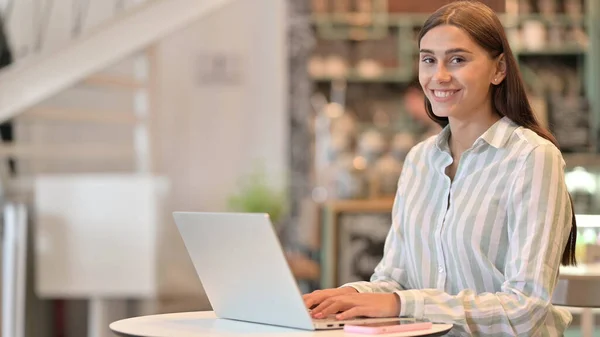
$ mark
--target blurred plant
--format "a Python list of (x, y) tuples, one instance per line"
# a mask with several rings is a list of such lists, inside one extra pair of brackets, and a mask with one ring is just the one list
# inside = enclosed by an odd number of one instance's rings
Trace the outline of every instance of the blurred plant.
[(280, 225), (287, 210), (287, 194), (285, 189), (278, 189), (270, 186), (269, 182), (263, 168), (258, 168), (241, 179), (236, 193), (228, 198), (228, 207), (230, 211), (250, 213), (268, 213), (275, 227)]

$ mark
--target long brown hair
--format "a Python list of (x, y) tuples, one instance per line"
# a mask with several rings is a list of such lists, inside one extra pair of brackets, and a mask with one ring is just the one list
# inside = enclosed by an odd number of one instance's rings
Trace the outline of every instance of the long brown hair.
[[(506, 77), (500, 84), (492, 86), (492, 100), (493, 108), (500, 116), (506, 116), (519, 125), (530, 129), (549, 141), (559, 148), (558, 142), (550, 132), (540, 125), (534, 114), (527, 97), (517, 63), (509, 45), (503, 26), (496, 14), (489, 7), (478, 1), (466, 1), (462, 0), (451, 3), (440, 8), (427, 19), (418, 36), (419, 47), (422, 38), (430, 30), (440, 25), (453, 25), (465, 31), (482, 47), (487, 50), (491, 58), (496, 58), (503, 54), (506, 64)], [(565, 265), (576, 265), (575, 248), (577, 233), (575, 214), (571, 199), (572, 223), (570, 235), (562, 256), (561, 263)], [(443, 127), (449, 123), (448, 118), (436, 116), (433, 112), (431, 102), (425, 96), (425, 104), (427, 113), (431, 119)]]

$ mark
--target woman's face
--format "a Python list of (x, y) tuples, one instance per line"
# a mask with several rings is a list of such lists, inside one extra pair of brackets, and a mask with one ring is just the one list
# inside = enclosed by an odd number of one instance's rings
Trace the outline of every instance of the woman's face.
[(461, 119), (470, 119), (474, 114), (491, 113), (491, 85), (500, 83), (504, 77), (498, 69), (498, 61), (491, 58), (486, 50), (481, 47), (464, 31), (456, 26), (448, 25), (440, 25), (427, 32), (420, 41), (419, 80), (427, 97), (431, 103), (434, 114), (440, 117), (447, 117)]

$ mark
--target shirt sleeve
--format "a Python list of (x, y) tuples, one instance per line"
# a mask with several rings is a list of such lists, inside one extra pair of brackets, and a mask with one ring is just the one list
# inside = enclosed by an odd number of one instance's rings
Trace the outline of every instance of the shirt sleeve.
[(572, 212), (569, 198), (564, 179), (564, 162), (558, 149), (552, 145), (540, 145), (531, 151), (524, 159), (508, 196), (507, 221), (509, 240), (504, 273), (505, 279), (500, 292), (478, 294), (471, 290), (464, 290), (454, 296), (437, 289), (401, 290), (396, 292), (401, 300), (401, 316), (425, 317), (435, 321), (452, 322), (458, 330), (468, 334), (486, 334), (518, 336), (541, 336), (546, 319), (551, 308), (551, 299), (557, 280), (562, 254), (570, 233)]
[(399, 181), (392, 211), (392, 224), (386, 238), (384, 245), (384, 255), (376, 267), (369, 281), (365, 281), (349, 283), (342, 285), (342, 287), (352, 287), (360, 293), (385, 292), (392, 292), (407, 289), (402, 285), (406, 283), (405, 259), (407, 255), (403, 253), (402, 236), (399, 221), (399, 209), (404, 202), (403, 183), (409, 173), (412, 169), (410, 163), (414, 154), (414, 150), (411, 150), (405, 160)]

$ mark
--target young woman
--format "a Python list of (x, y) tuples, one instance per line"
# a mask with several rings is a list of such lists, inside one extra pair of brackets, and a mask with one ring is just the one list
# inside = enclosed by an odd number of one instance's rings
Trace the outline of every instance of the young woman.
[(519, 70), (500, 21), (491, 9), (479, 2), (459, 1), (440, 8), (425, 23), (419, 37), (419, 80), (426, 96), (425, 103), (429, 116), (445, 128), (439, 134), (415, 146), (408, 155), (399, 183), (392, 216), (392, 225), (386, 241), (384, 255), (369, 282), (356, 282), (337, 289), (319, 290), (303, 297), (315, 318), (336, 314), (339, 320), (358, 316), (382, 317), (401, 315), (454, 323), (452, 335), (537, 336), (561, 336), (573, 317), (567, 312), (550, 304), (560, 265), (575, 264), (576, 225), (571, 201), (564, 182), (564, 162), (554, 137), (539, 125), (528, 102)]

